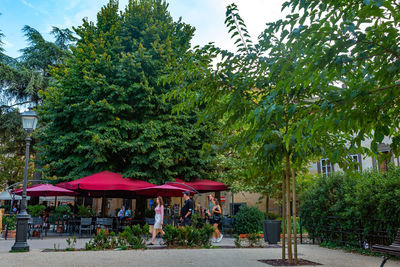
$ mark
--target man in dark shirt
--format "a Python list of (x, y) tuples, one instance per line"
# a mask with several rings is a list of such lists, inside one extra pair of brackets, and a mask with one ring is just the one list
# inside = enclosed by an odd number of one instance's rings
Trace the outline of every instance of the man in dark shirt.
[(192, 200), (191, 200), (189, 196), (191, 194), (187, 191), (183, 192), (185, 200), (183, 207), (181, 208), (181, 212), (180, 217), (181, 215), (180, 221), (181, 221), (183, 226), (190, 225), (191, 223), (191, 216), (192, 214), (194, 209), (194, 205)]

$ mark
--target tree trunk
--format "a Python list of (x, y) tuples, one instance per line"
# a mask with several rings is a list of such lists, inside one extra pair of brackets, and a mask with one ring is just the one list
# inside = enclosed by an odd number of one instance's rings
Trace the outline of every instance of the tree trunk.
[(297, 220), (297, 215), (296, 208), (297, 210), (296, 199), (296, 179), (295, 170), (293, 167), (292, 172), (292, 196), (293, 202), (292, 207), (293, 211), (294, 237), (294, 257), (296, 266), (298, 264), (297, 245), (297, 223), (296, 218)]
[(284, 173), (282, 176), (282, 260), (285, 260), (286, 258), (286, 216), (286, 181)]
[(287, 235), (288, 250), (288, 254), (289, 264), (293, 264), (292, 246), (291, 223), (290, 201), (291, 198), (290, 193), (290, 156), (288, 152), (286, 152), (286, 191), (287, 219)]
[(269, 193), (266, 197), (266, 207), (267, 219), (269, 219), (269, 202), (270, 198)]

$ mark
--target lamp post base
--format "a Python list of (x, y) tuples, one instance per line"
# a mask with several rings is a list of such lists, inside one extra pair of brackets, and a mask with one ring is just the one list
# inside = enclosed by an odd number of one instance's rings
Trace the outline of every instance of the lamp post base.
[(30, 216), (26, 211), (22, 211), (21, 213), (16, 216), (17, 223), (16, 230), (16, 235), (15, 242), (12, 248), (13, 251), (29, 251), (29, 246), (27, 243), (28, 223), (29, 218), (30, 220)]

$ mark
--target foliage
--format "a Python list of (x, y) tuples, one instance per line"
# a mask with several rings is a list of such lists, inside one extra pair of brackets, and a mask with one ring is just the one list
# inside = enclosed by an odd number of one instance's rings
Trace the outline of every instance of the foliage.
[(327, 240), (335, 240), (339, 239), (337, 231), (329, 231), (329, 229), (342, 229), (342, 231), (349, 233), (344, 238), (351, 244), (357, 246), (359, 241), (359, 233), (353, 229), (363, 228), (362, 235), (370, 245), (375, 242), (382, 242), (379, 240), (373, 240), (373, 236), (378, 233), (385, 233), (394, 239), (400, 224), (400, 203), (398, 203), (400, 198), (400, 168), (390, 168), (388, 172), (384, 173), (380, 173), (373, 171), (366, 171), (360, 174), (354, 173), (345, 174), (343, 173), (336, 173), (327, 177), (320, 177), (320, 179), (312, 180), (301, 196), (301, 204), (300, 208), (303, 226), (308, 232), (311, 237)]
[(241, 234), (257, 233), (262, 230), (262, 224), (264, 219), (264, 215), (259, 209), (255, 207), (251, 207), (242, 205), (239, 209), (235, 216), (235, 223), (234, 227), (236, 233)]
[(7, 215), (3, 215), (2, 219), (2, 223), (5, 225), (8, 225), (8, 230), (15, 230), (16, 228), (16, 216), (14, 215), (9, 216)]
[(192, 214), (191, 221), (191, 225), (196, 228), (201, 228), (203, 227), (205, 223), (205, 219), (200, 216), (201, 215), (197, 213), (193, 213), (195, 214)]
[(141, 228), (139, 225), (135, 225), (131, 227), (127, 226), (124, 230), (124, 231), (118, 234), (118, 240), (119, 246), (123, 247), (127, 247), (129, 244), (129, 247), (136, 249), (145, 249), (146, 247), (145, 240), (143, 239), (143, 235), (148, 235), (148, 228), (144, 227), (145, 228)]
[(256, 245), (261, 246), (261, 235), (257, 233), (248, 233), (247, 236), (247, 238), (249, 242), (249, 247), (254, 247)]
[(275, 220), (280, 218), (279, 214), (274, 213), (270, 212), (265, 212), (264, 214), (264, 218), (267, 220)]
[(32, 217), (37, 217), (41, 215), (42, 213), (46, 208), (46, 206), (42, 205), (28, 205), (27, 209), (29, 213)]
[[(23, 180), (25, 157), (25, 143), (24, 139), (26, 135), (22, 128), (22, 124), (20, 115), (17, 109), (10, 108), (12, 109), (6, 109), (0, 110), (0, 187), (5, 188), (10, 185)], [(29, 172), (31, 173), (33, 165), (29, 163)]]
[(66, 205), (60, 205), (55, 208), (55, 211), (56, 215), (61, 216), (61, 217), (65, 215), (72, 215), (72, 212), (70, 206)]
[(212, 226), (208, 224), (204, 224), (203, 228), (196, 228), (191, 226), (179, 227), (174, 226), (170, 225), (166, 225), (164, 229), (165, 234), (162, 237), (165, 243), (169, 247), (173, 247), (177, 246), (184, 247), (203, 247), (210, 248), (210, 239), (214, 230)]
[(94, 210), (93, 209), (89, 207), (85, 207), (84, 205), (79, 205), (78, 208), (78, 215), (82, 217), (87, 218), (94, 216), (96, 214)]
[(240, 238), (240, 235), (238, 234), (234, 234), (233, 237), (235, 238), (234, 243), (236, 248), (241, 248), (242, 246)]
[(85, 250), (100, 250), (111, 249), (115, 248), (118, 244), (118, 242), (114, 232), (112, 232), (108, 235), (104, 229), (101, 229), (98, 234), (97, 234), (90, 240), (86, 243), (85, 244)]
[(76, 246), (77, 240), (76, 236), (71, 237), (73, 238), (68, 237), (66, 240), (67, 244), (67, 246), (66, 250), (73, 251), (74, 251)]
[(164, 85), (159, 82), (161, 76), (168, 72), (167, 67), (169, 61), (179, 61), (189, 48), (194, 29), (181, 21), (174, 21), (167, 9), (168, 5), (163, 0), (131, 0), (123, 11), (118, 11), (118, 1), (112, 0), (98, 12), (96, 23), (84, 20), (82, 25), (73, 29), (78, 38), (75, 48), (71, 48), (72, 54), (64, 64), (50, 70), (55, 82), (49, 90), (42, 92), (43, 104), (38, 111), (41, 123), (45, 126), (38, 136), (41, 140), (40, 146), (42, 164), (49, 175), (72, 178), (80, 177), (104, 170), (123, 173), (124, 177), (144, 179), (154, 183), (161, 183), (176, 177), (183, 177), (187, 179), (203, 176), (208, 169), (211, 155), (203, 152), (202, 147), (212, 134), (211, 124), (196, 125), (197, 117), (195, 109), (175, 115), (171, 113), (173, 102), (163, 102), (164, 95), (178, 85)]
[[(302, 53), (302, 57), (292, 75), (301, 79), (315, 94), (313, 104), (315, 111), (322, 115), (311, 126), (314, 132), (324, 128), (334, 133), (348, 132), (350, 147), (361, 146), (361, 142), (370, 136), (372, 140), (370, 148), (372, 152), (377, 153), (377, 148), (385, 136), (392, 137), (391, 149), (397, 156), (399, 152), (398, 146), (400, 142), (398, 126), (399, 122), (397, 102), (400, 96), (400, 57), (398, 46), (400, 40), (399, 23), (400, 5), (395, 1), (390, 0), (352, 1), (326, 1), (312, 0), (310, 1), (287, 1), (283, 7), (291, 11), (286, 20), (281, 20), (269, 25), (269, 32), (280, 32), (280, 42), (286, 42), (288, 46), (298, 48)], [(333, 153), (332, 158), (340, 157)]]

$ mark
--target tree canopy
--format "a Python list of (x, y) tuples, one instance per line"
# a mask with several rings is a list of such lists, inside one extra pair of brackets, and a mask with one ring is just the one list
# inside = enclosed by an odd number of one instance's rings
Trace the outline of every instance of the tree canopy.
[(202, 177), (209, 166), (209, 154), (203, 153), (202, 146), (210, 138), (212, 131), (211, 125), (207, 124), (196, 125), (197, 120), (196, 109), (176, 115), (171, 113), (174, 102), (165, 102), (163, 96), (178, 84), (163, 85), (160, 81), (161, 76), (166, 74), (169, 61), (179, 61), (190, 47), (190, 41), (193, 35), (194, 28), (180, 21), (174, 21), (168, 11), (168, 5), (162, 0), (131, 0), (125, 9), (119, 13), (117, 1), (110, 1), (97, 15), (97, 22), (91, 22), (85, 19), (82, 25), (74, 29), (77, 39), (76, 46), (71, 48), (72, 53), (62, 66), (53, 68), (51, 73), (55, 80), (49, 90), (42, 92), (43, 104), (39, 109), (40, 123), (44, 126), (39, 134), (42, 163), (49, 175), (76, 179), (103, 170), (122, 172), (124, 176), (160, 183), (179, 176), (188, 179), (195, 177)]

